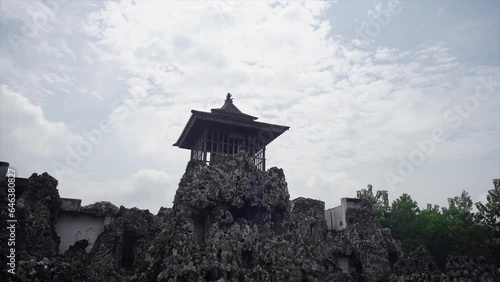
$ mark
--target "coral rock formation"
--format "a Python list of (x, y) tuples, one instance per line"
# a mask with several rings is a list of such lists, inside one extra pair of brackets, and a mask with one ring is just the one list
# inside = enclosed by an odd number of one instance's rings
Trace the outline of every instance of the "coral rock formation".
[(421, 246), (407, 256), (402, 258), (395, 264), (394, 269), (394, 273), (391, 277), (390, 281), (396, 281), (400, 282), (407, 281), (441, 281), (441, 273), (434, 259), (428, 251), (423, 247)]
[[(61, 202), (57, 190), (57, 181), (48, 174), (32, 175), (27, 186), (18, 196), (17, 216), (19, 220), (17, 269), (15, 277), (3, 272), (0, 281), (29, 281), (181, 281), (449, 281), (446, 275), (440, 273), (434, 261), (427, 251), (421, 247), (404, 258), (399, 242), (393, 239), (389, 230), (382, 228), (371, 206), (363, 201), (346, 209), (346, 226), (342, 231), (327, 230), (325, 218), (325, 206), (322, 201), (300, 198), (290, 201), (284, 173), (281, 169), (258, 170), (244, 155), (217, 158), (209, 165), (199, 161), (190, 161), (179, 185), (172, 208), (161, 208), (156, 216), (146, 210), (119, 208), (105, 201), (80, 208), (83, 213), (105, 215), (109, 220), (95, 242), (89, 254), (85, 252), (88, 242), (84, 240), (76, 242), (64, 255), (57, 255), (59, 239), (54, 230)], [(497, 269), (480, 258), (451, 257), (447, 266), (447, 276), (453, 281), (496, 281), (499, 277)], [(6, 237), (2, 235), (2, 252), (6, 245)], [(8, 217), (3, 209), (0, 213), (3, 221)], [(1, 189), (2, 200), (5, 205), (5, 189)], [(1, 263), (7, 263), (3, 255)]]
[[(317, 200), (300, 198), (290, 202), (284, 174), (281, 169), (272, 168), (265, 172), (259, 170), (243, 155), (220, 158), (208, 166), (202, 162), (190, 161), (179, 185), (173, 207), (165, 227), (155, 240), (148, 256), (150, 265), (142, 277), (143, 281), (154, 279), (161, 281), (344, 281), (363, 278), (367, 281), (377, 281), (390, 275), (392, 258), (397, 260), (400, 254), (399, 244), (391, 238), (390, 233), (380, 227), (371, 208), (361, 208), (353, 211), (352, 226), (341, 232), (327, 230), (324, 217), (324, 203)], [(344, 273), (337, 265), (341, 258), (346, 259), (351, 273)], [(369, 222), (356, 223), (358, 217), (364, 218)]]
[(496, 267), (490, 263), (483, 257), (450, 256), (447, 260), (446, 269), (446, 274), (450, 281), (485, 281), (489, 282), (496, 281), (500, 281), (500, 268)]

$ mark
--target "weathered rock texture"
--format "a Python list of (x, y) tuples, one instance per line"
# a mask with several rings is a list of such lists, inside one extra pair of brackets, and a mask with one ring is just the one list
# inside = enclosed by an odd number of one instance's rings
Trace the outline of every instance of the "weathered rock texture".
[(287, 250), (278, 246), (288, 243), (284, 239), (284, 217), (288, 215), (290, 205), (288, 192), (282, 170), (273, 168), (266, 172), (259, 171), (243, 158), (230, 158), (208, 166), (201, 162), (190, 162), (184, 175), (180, 182), (172, 211), (166, 227), (156, 240), (158, 245), (153, 248), (151, 266), (146, 275), (147, 279), (157, 278), (161, 281), (213, 281), (224, 279), (266, 280), (272, 275), (291, 275), (278, 267), (279, 260), (293, 257), (273, 254), (273, 250)]
[(135, 208), (127, 209), (122, 206), (116, 215), (114, 222), (107, 226), (103, 233), (99, 235), (89, 255), (90, 259), (88, 269), (88, 275), (89, 281), (115, 281), (136, 280), (134, 277), (138, 269), (141, 269), (145, 258), (147, 248), (160, 230), (160, 220), (146, 210), (140, 210)]
[(469, 282), (476, 281), (487, 282), (500, 281), (500, 268), (496, 267), (490, 263), (483, 257), (450, 256), (447, 261), (446, 268), (446, 274), (450, 281), (460, 281)]
[(367, 202), (362, 201), (361, 206), (357, 208), (347, 208), (346, 213), (347, 228), (342, 231), (333, 233), (334, 237), (333, 244), (338, 244), (341, 248), (340, 253), (348, 256), (352, 267), (356, 273), (360, 274), (364, 281), (379, 281), (387, 279), (392, 272), (392, 267), (399, 259), (401, 255), (401, 248), (399, 242), (392, 238), (390, 230), (382, 227), (374, 211)]
[[(324, 203), (316, 200), (300, 198), (290, 202), (284, 174), (281, 169), (272, 168), (265, 172), (259, 171), (241, 155), (222, 159), (208, 166), (201, 162), (190, 162), (180, 183), (170, 215), (165, 227), (155, 240), (147, 256), (149, 265), (141, 279), (145, 281), (157, 280), (164, 281), (344, 281), (354, 280), (377, 281), (389, 277), (392, 265), (400, 256), (400, 247), (387, 230), (382, 229), (375, 218), (375, 214), (367, 207), (354, 210), (347, 224), (353, 224), (342, 232), (327, 231), (324, 217)], [(342, 273), (336, 265), (340, 257), (350, 261), (352, 274)], [(362, 222), (358, 225), (354, 217), (362, 217)]]
[(39, 259), (46, 257), (54, 257), (58, 251), (59, 238), (55, 230), (55, 225), (57, 221), (60, 206), (58, 190), (56, 189), (58, 181), (46, 173), (41, 175), (33, 174), (29, 179), (29, 183), (25, 192), (17, 199), (16, 206), (16, 217), (18, 221), (19, 230), (16, 235), (16, 248), (21, 258), (32, 257)]
[(425, 248), (421, 246), (407, 256), (402, 258), (395, 264), (394, 268), (394, 272), (389, 279), (392, 281), (404, 282), (405, 281), (442, 281), (442, 276), (440, 271), (433, 257)]
[[(2, 273), (1, 281), (160, 281), (439, 281), (448, 281), (446, 276), (440, 273), (428, 252), (420, 248), (406, 257), (402, 255), (399, 243), (392, 238), (389, 230), (381, 227), (372, 208), (366, 202), (346, 210), (347, 227), (341, 231), (327, 231), (324, 215), (325, 203), (312, 199), (300, 198), (290, 201), (284, 174), (281, 169), (272, 168), (265, 172), (257, 170), (243, 155), (217, 159), (209, 166), (202, 162), (189, 162), (178, 188), (173, 208), (162, 208), (156, 216), (146, 210), (118, 208), (109, 203), (101, 202), (81, 208), (86, 213), (105, 215), (112, 218), (97, 239), (90, 253), (84, 251), (88, 242), (84, 240), (76, 242), (63, 256), (57, 254), (58, 240), (54, 226), (58, 216), (60, 201), (56, 187), (57, 181), (46, 173), (30, 177), (29, 184), (18, 197), (17, 215), (19, 220), (17, 273), (15, 277)], [(498, 270), (482, 260), (457, 257), (449, 260), (447, 271), (451, 281), (498, 281)], [(6, 250), (6, 237), (2, 235), (2, 251)], [(2, 221), (6, 219), (6, 211), (1, 210)], [(5, 204), (5, 188), (0, 201)], [(484, 280), (473, 280), (475, 276)], [(2, 255), (2, 263), (6, 262)]]
[(119, 210), (120, 209), (111, 203), (106, 201), (100, 201), (102, 202), (97, 202), (93, 204), (87, 205), (80, 208), (79, 212), (85, 213), (102, 216), (113, 216), (117, 214)]
[[(38, 268), (45, 269), (50, 262), (48, 258), (54, 258), (58, 251), (59, 238), (55, 231), (55, 224), (57, 221), (60, 204), (59, 194), (56, 188), (58, 181), (46, 173), (39, 175), (35, 173), (30, 177), (26, 186), (16, 183), (15, 220), (17, 218), (15, 240), (15, 251), (17, 267), (16, 272), (21, 280), (27, 281), (31, 280), (31, 276)], [(1, 242), (2, 254), (1, 258), (2, 268), (2, 279), (12, 278), (6, 272), (6, 268), (7, 242), (6, 233), (2, 232), (2, 238)], [(6, 197), (7, 187), (5, 182), (2, 186), (1, 197), (2, 207), (1, 216), (2, 224), (4, 224), (8, 218)]]

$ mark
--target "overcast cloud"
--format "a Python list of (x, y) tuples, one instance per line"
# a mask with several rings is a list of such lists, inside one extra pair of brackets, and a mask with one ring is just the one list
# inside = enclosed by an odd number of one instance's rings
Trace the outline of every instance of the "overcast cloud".
[(193, 109), (205, 111), (222, 106), (226, 93), (232, 92), (235, 104), (245, 113), (259, 117), (259, 121), (288, 125), (292, 128), (267, 147), (267, 164), (284, 168), (291, 198), (302, 196), (324, 200), (328, 208), (338, 205), (341, 197), (354, 197), (357, 190), (372, 184), (375, 189), (388, 190), (391, 201), (403, 193), (409, 193), (423, 207), (427, 203), (446, 205), (446, 199), (467, 190), (474, 201), (482, 200), (492, 187), (491, 179), (500, 177), (500, 1), (384, 1), (295, 2), (53, 1), (1, 0), (1, 53), (0, 78), (1, 90), (0, 158), (15, 167), (22, 177), (46, 171), (58, 178), (61, 197), (82, 198), (84, 204), (104, 200), (129, 207), (149, 208), (154, 213), (162, 206), (170, 207), (179, 181), (189, 158), (189, 151), (173, 147)]

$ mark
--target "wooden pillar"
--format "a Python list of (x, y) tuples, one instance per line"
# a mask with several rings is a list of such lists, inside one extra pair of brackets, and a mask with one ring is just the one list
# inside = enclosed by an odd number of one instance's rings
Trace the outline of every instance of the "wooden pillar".
[(207, 160), (207, 129), (204, 129), (202, 136), (202, 147), (203, 161), (206, 162)]
[[(215, 131), (216, 130), (212, 129), (211, 142), (211, 153), (215, 153), (214, 152), (214, 146), (216, 146), (215, 141)], [(213, 156), (213, 155), (214, 154), (211, 154), (211, 160)]]
[(261, 150), (263, 150), (262, 153), (262, 171), (265, 171), (266, 170), (265, 165), (266, 160), (265, 157), (265, 147)]

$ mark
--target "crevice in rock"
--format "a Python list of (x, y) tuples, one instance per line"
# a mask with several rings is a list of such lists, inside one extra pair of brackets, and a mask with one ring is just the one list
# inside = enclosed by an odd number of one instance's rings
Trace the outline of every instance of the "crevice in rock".
[(391, 270), (393, 269), (395, 264), (399, 259), (398, 253), (394, 251), (389, 251), (388, 256), (389, 262), (391, 266)]
[(192, 209), (192, 218), (194, 227), (194, 231), (196, 240), (199, 244), (203, 243), (205, 241), (206, 225), (206, 212), (203, 210)]
[(253, 252), (250, 250), (243, 250), (242, 253), (242, 263), (244, 268), (252, 268), (253, 262), (252, 264), (253, 258)]
[(311, 223), (309, 227), (310, 234), (308, 235), (313, 236), (316, 234), (317, 230), (317, 223)]
[(278, 209), (274, 209), (271, 216), (271, 220), (273, 224), (273, 230), (277, 236), (283, 233), (284, 231), (283, 225), (284, 213), (282, 210)]
[(246, 205), (242, 208), (231, 207), (229, 210), (235, 221), (237, 221), (240, 219), (244, 219), (248, 221), (252, 222), (256, 224), (260, 224), (264, 222), (264, 216), (266, 212), (265, 208)]
[(123, 239), (122, 256), (122, 260), (121, 264), (125, 269), (129, 270), (133, 269), (134, 261), (138, 238), (137, 234), (132, 230), (128, 230), (124, 232)]
[(354, 268), (356, 272), (356, 273), (361, 274), (362, 274), (362, 270), (363, 271), (361, 262), (357, 259), (354, 259)]

